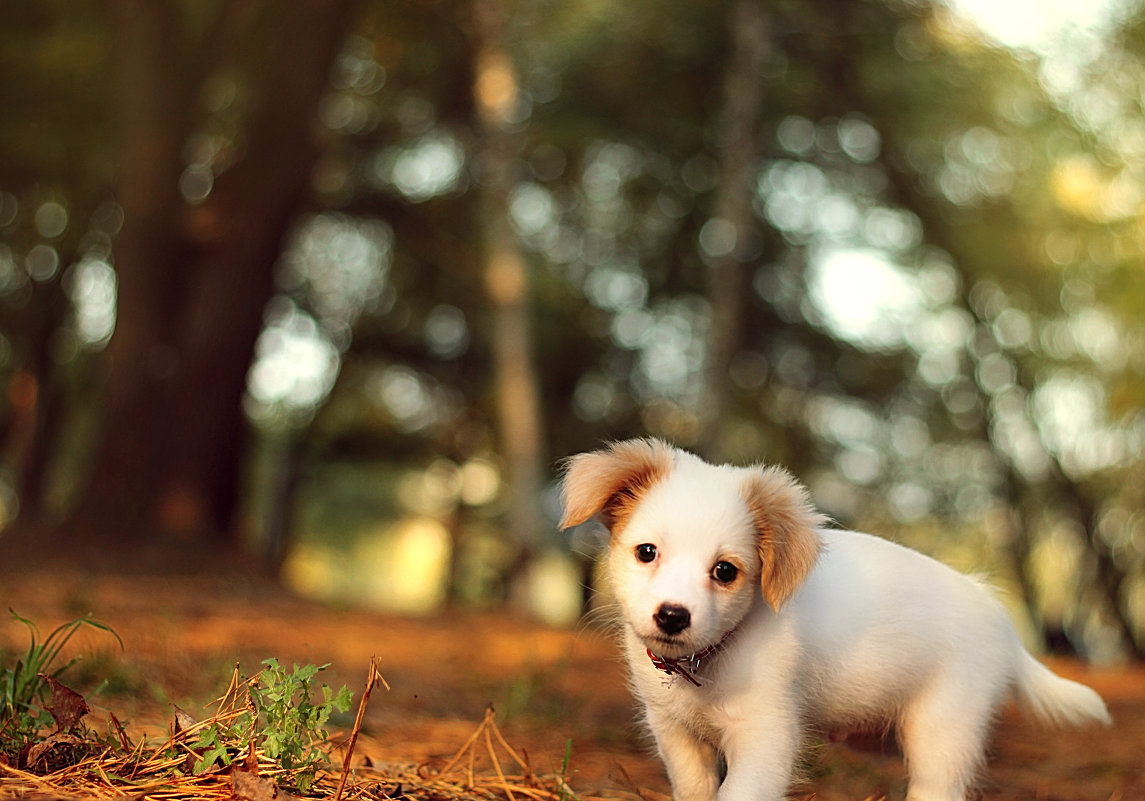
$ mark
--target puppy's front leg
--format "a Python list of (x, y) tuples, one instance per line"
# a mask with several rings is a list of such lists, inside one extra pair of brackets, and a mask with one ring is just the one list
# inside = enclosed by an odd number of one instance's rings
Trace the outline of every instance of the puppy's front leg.
[(666, 766), (673, 791), (674, 801), (715, 801), (719, 787), (718, 758), (715, 748), (697, 737), (670, 714), (662, 714), (650, 707), (647, 711), (648, 722), (655, 737), (660, 757)]
[(773, 709), (750, 720), (741, 720), (738, 725), (725, 732), (724, 750), (727, 761), (727, 775), (718, 793), (718, 801), (779, 801), (784, 798), (786, 790), (791, 781), (794, 761), (799, 747), (800, 730), (796, 714)]

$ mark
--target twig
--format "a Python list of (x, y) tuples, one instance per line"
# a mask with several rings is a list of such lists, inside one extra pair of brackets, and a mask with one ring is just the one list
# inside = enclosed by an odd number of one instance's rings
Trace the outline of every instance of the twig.
[(489, 732), (492, 712), (491, 706), (487, 711), (484, 723), (484, 730), (487, 749), (495, 771), (510, 801), (516, 801), (511, 789), (510, 789), (495, 752), (490, 731)]
[[(218, 704), (214, 717), (218, 719), (222, 717), (224, 707), (231, 698), (232, 694), (236, 694), (241, 683), (240, 665), (236, 663), (227, 689), (221, 697), (215, 700)], [(232, 701), (231, 709), (233, 712), (234, 706)]]
[(379, 683), (389, 692), (390, 687), (378, 669), (376, 657), (371, 656), (366, 685), (357, 712), (347, 746), (346, 754), (343, 762), (342, 771), (337, 790), (334, 796), (334, 801), (340, 801), (348, 778), (353, 753), (361, 727), (372, 690)]
[(496, 724), (493, 717), (493, 710), (491, 706), (486, 712), (487, 722), (499, 742), (506, 751), (529, 776), (533, 775), (530, 765), (511, 747), (502, 734)]
[[(452, 759), (439, 771), (440, 775), (448, 774), (456, 765), (470, 750), (484, 730), (486, 723), (487, 722), (483, 721), (458, 751)], [(470, 776), (472, 779), (472, 769), (470, 769)]]

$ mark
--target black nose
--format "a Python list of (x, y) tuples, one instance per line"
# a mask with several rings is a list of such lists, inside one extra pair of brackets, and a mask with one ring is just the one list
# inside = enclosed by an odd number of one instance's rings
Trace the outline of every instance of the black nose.
[(690, 613), (688, 609), (682, 606), (674, 604), (662, 604), (654, 614), (654, 620), (661, 631), (669, 635), (674, 635), (686, 629), (690, 624)]

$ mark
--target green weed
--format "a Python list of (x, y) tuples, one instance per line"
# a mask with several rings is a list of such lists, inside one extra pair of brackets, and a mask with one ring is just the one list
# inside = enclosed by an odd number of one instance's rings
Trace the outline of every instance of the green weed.
[(344, 686), (335, 693), (326, 683), (319, 686), (321, 701), (314, 702), (315, 677), (329, 666), (295, 665), (289, 671), (273, 658), (263, 661), (264, 669), (245, 683), (245, 698), (237, 679), (220, 701), (219, 711), (199, 732), (198, 739), (188, 744), (199, 756), (192, 768), (192, 773), (201, 774), (217, 764), (227, 766), (238, 756), (245, 743), (257, 748), (281, 769), (291, 774), (298, 789), (304, 793), (309, 790), (318, 769), (326, 761), (321, 747), (328, 736), (324, 727), (333, 713), (349, 711), (352, 693)]
[(0, 666), (0, 753), (16, 754), (42, 730), (53, 722), (48, 706), (50, 694), (47, 678), (57, 679), (77, 661), (78, 657), (58, 665), (61, 653), (74, 634), (84, 626), (107, 632), (113, 636), (123, 650), (123, 643), (118, 634), (107, 625), (88, 617), (79, 617), (54, 629), (41, 642), (36, 624), (9, 609), (11, 616), (29, 630), (29, 646), (11, 667)]
[(561, 767), (560, 776), (558, 784), (559, 790), (558, 801), (577, 801), (577, 796), (571, 790), (568, 783), (570, 765), (572, 755), (573, 741), (570, 737), (566, 742), (566, 747)]
[[(332, 714), (350, 710), (351, 693), (345, 686), (336, 692), (316, 678), (329, 665), (282, 666), (276, 658), (264, 660), (261, 672), (244, 682), (239, 680), (238, 669), (211, 719), (199, 723), (177, 710), (176, 738), (190, 754), (186, 764), (196, 776), (216, 768), (230, 766), (241, 754), (252, 760), (265, 759), (290, 776), (300, 791), (308, 791), (325, 759), (326, 726)], [(29, 646), (9, 664), (0, 665), (0, 752), (14, 765), (31, 746), (54, 739), (43, 737), (54, 720), (51, 684), (79, 660), (61, 661), (62, 651), (78, 630), (85, 626), (111, 633), (123, 650), (123, 642), (110, 627), (89, 617), (77, 618), (56, 628), (42, 639), (36, 624), (10, 610), (12, 617), (28, 629)], [(88, 710), (82, 699), (68, 688), (55, 690), (76, 697), (80, 716)], [(126, 751), (132, 748), (120, 729), (113, 735)], [(110, 733), (105, 745), (113, 743)], [(85, 729), (85, 737), (95, 736)]]

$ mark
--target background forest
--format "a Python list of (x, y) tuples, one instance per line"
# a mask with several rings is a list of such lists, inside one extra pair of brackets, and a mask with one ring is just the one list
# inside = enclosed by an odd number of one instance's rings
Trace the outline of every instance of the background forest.
[(258, 556), (306, 593), (412, 611), (519, 600), (554, 622), (580, 614), (596, 533), (557, 533), (559, 459), (617, 437), (659, 435), (714, 459), (787, 464), (839, 524), (875, 530), (992, 577), (1022, 612), (1031, 641), (1103, 660), (1145, 652), (1145, 8), (1127, 0), (1045, 29), (1034, 7), (1005, 42), (981, 30), (964, 6), (914, 0), (420, 0), (17, 1), (0, 6), (0, 561), (68, 549), (122, 555), (238, 546)]

